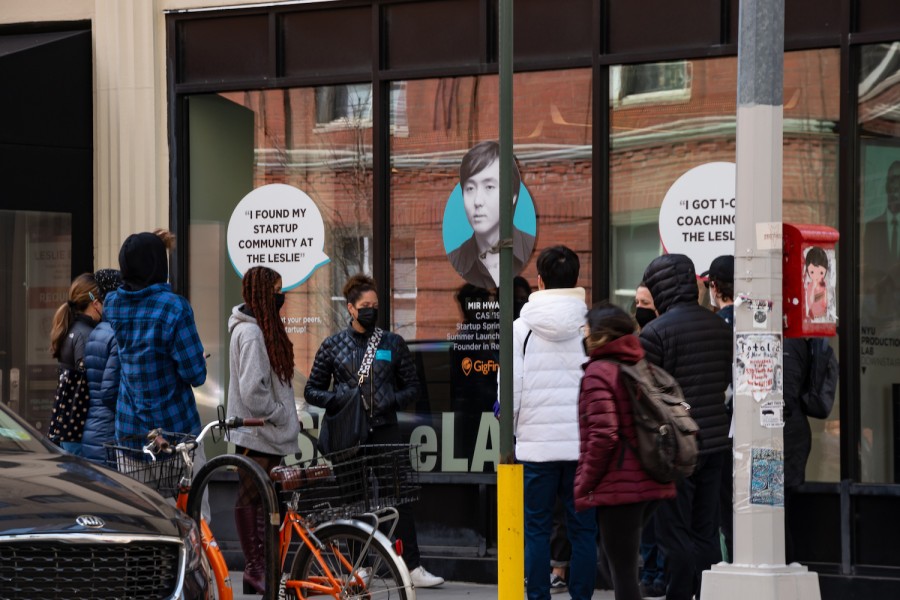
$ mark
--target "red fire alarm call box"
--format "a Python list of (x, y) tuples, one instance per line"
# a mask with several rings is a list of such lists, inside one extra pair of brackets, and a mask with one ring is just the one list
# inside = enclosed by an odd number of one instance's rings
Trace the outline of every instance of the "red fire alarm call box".
[(785, 337), (835, 336), (837, 323), (836, 300), (837, 267), (835, 246), (839, 238), (839, 232), (830, 226), (783, 223), (783, 295), (784, 333)]

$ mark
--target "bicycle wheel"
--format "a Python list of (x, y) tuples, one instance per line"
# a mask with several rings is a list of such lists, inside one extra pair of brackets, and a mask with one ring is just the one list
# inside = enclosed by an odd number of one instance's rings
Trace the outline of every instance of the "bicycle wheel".
[[(415, 594), (409, 581), (408, 570), (400, 557), (391, 549), (390, 542), (377, 531), (369, 542), (371, 527), (367, 530), (365, 525), (348, 523), (325, 524), (313, 532), (325, 547), (321, 554), (321, 563), (305, 544), (298, 551), (291, 567), (291, 579), (296, 580), (324, 582), (325, 570), (322, 563), (343, 586), (338, 595), (342, 599), (391, 600), (415, 600)], [(300, 590), (301, 598), (311, 597), (318, 594), (309, 590)]]

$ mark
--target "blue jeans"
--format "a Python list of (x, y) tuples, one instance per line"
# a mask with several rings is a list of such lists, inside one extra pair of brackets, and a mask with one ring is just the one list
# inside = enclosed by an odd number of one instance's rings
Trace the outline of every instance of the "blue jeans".
[(60, 445), (62, 449), (71, 454), (76, 456), (80, 456), (83, 454), (81, 442), (61, 442)]
[(553, 509), (558, 496), (564, 504), (568, 537), (571, 545), (571, 556), (567, 581), (569, 594), (573, 600), (589, 600), (593, 595), (597, 564), (597, 529), (595, 509), (579, 512), (574, 511), (573, 488), (577, 461), (555, 461), (551, 462), (523, 462), (524, 480), (524, 507), (526, 595), (529, 600), (547, 600), (550, 596), (550, 539), (553, 526)]
[(655, 529), (655, 520), (652, 516), (643, 529), (640, 544), (640, 554), (642, 559), (643, 565), (640, 571), (642, 583), (648, 586), (657, 586), (665, 588), (665, 556), (663, 551), (658, 545), (656, 541)]

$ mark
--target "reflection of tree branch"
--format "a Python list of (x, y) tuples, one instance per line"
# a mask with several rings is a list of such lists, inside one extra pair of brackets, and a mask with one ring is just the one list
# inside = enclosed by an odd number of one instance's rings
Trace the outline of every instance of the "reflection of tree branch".
[[(347, 126), (339, 131), (326, 133), (323, 137), (326, 141), (324, 167), (334, 174), (332, 180), (337, 190), (331, 205), (330, 218), (326, 224), (330, 240), (330, 256), (335, 267), (333, 271), (333, 290), (339, 290), (345, 280), (358, 271), (371, 271), (367, 254), (367, 240), (371, 238), (370, 226), (372, 219), (371, 186), (369, 182), (371, 171), (371, 142), (367, 143), (371, 134), (371, 121), (368, 117), (371, 104), (371, 86), (366, 95), (356, 95), (350, 105), (351, 113), (343, 122)], [(328, 310), (333, 325), (343, 325), (345, 310), (342, 303), (329, 300)], [(346, 137), (348, 131), (350, 136), (349, 143), (338, 146), (334, 139)], [(349, 205), (352, 212), (347, 213), (343, 208)], [(340, 194), (350, 202), (341, 201)]]

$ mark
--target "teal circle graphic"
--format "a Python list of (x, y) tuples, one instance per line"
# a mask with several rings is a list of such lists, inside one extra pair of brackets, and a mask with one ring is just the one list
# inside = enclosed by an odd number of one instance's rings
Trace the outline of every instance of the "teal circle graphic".
[[(449, 197), (444, 212), (442, 233), (445, 253), (449, 254), (473, 235), (473, 230), (467, 218), (460, 184), (456, 184)], [(536, 237), (536, 214), (533, 200), (525, 184), (520, 184), (519, 194), (514, 211), (513, 223), (516, 229)]]

